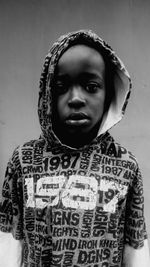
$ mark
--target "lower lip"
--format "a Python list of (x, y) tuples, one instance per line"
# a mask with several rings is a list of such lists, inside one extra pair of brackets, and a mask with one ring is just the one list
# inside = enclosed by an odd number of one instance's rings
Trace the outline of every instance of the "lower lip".
[(79, 126), (86, 125), (90, 122), (89, 121), (88, 119), (82, 119), (76, 120), (70, 119), (66, 121), (66, 124), (70, 126)]

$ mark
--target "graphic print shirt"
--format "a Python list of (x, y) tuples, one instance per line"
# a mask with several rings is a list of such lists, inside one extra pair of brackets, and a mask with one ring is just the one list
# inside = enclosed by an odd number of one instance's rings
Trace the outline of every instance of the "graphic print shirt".
[[(40, 82), (39, 105), (38, 109), (42, 133), (41, 138), (26, 143), (15, 150), (8, 164), (2, 194), (3, 199), (0, 210), (0, 230), (6, 232), (12, 232), (15, 239), (24, 239), (24, 250), (23, 257), (24, 267), (57, 267), (121, 267), (123, 248), (126, 243), (135, 248), (143, 247), (143, 240), (147, 237), (146, 233), (144, 215), (143, 184), (138, 164), (132, 153), (114, 141), (107, 131), (123, 117), (130, 91), (130, 78), (120, 59), (114, 55), (112, 49), (108, 46), (96, 35), (90, 31), (79, 31), (60, 38), (54, 45), (46, 58)], [(116, 94), (115, 99), (111, 104), (108, 112), (103, 121), (97, 137), (91, 143), (80, 149), (71, 148), (60, 142), (52, 130), (51, 115), (51, 84), (55, 67), (61, 54), (73, 43), (82, 41), (95, 43), (105, 49), (116, 70), (115, 85)]]

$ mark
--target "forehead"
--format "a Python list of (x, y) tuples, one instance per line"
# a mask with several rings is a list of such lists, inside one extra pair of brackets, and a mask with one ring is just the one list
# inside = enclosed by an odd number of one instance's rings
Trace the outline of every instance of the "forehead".
[(105, 63), (103, 58), (101, 54), (95, 49), (86, 45), (80, 44), (70, 47), (67, 51), (66, 50), (60, 58), (58, 62), (58, 66), (57, 66), (59, 74), (68, 73), (72, 72), (71, 71), (75, 74), (77, 72), (85, 72), (83, 71), (89, 72), (93, 72), (96, 74), (103, 74), (105, 69)]

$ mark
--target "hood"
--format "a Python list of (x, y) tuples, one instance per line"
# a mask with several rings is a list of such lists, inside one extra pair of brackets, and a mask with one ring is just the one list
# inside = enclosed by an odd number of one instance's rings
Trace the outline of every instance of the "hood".
[(98, 136), (102, 135), (106, 132), (121, 120), (125, 112), (128, 101), (130, 95), (131, 85), (131, 80), (129, 75), (123, 63), (108, 44), (97, 35), (97, 34), (90, 30), (79, 30), (81, 31), (72, 32), (62, 36), (55, 42), (49, 51), (45, 59), (41, 75), (40, 82), (40, 86), (38, 106), (38, 114), (42, 132), (42, 137), (49, 143), (50, 142), (61, 143), (55, 134), (52, 129), (52, 116), (51, 93), (52, 83), (56, 66), (61, 55), (70, 47), (75, 44), (88, 44), (93, 46), (97, 50), (103, 51), (107, 60), (108, 64), (110, 64), (114, 73), (113, 77), (114, 95), (109, 106), (108, 111), (104, 114), (100, 128), (98, 132)]

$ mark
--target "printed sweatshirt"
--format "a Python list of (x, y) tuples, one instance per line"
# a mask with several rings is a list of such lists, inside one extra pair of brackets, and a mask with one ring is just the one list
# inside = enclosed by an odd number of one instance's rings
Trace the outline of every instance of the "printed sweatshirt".
[[(126, 68), (110, 46), (92, 31), (86, 30), (81, 30), (76, 32), (72, 32), (59, 38), (49, 51), (45, 59), (40, 81), (38, 112), (42, 133), (39, 139), (30, 141), (16, 148), (8, 163), (2, 193), (2, 201), (0, 209), (0, 231), (11, 232), (16, 240), (23, 239), (24, 247), (23, 259), (24, 267), (103, 267), (121, 267), (124, 245), (128, 244), (136, 249), (143, 246), (143, 241), (147, 238), (144, 215), (144, 207), (143, 184), (140, 170), (136, 159), (134, 155), (115, 141), (108, 131), (112, 127), (122, 119), (127, 105), (131, 89), (131, 80)], [(51, 92), (55, 69), (61, 55), (71, 46), (78, 43), (91, 44), (97, 49), (103, 49), (114, 71), (114, 85), (115, 93), (108, 111), (103, 118), (97, 137), (90, 143), (78, 149), (66, 145), (61, 142), (53, 131)]]

